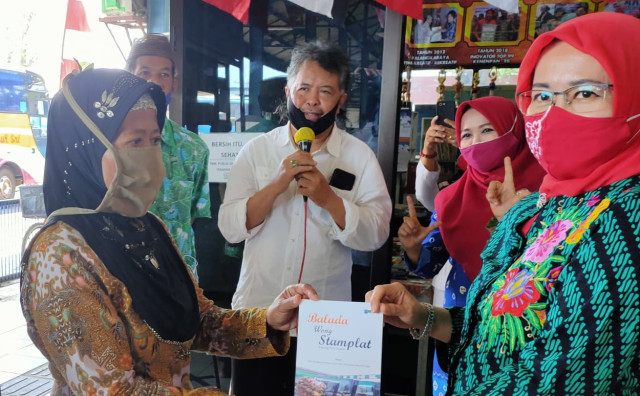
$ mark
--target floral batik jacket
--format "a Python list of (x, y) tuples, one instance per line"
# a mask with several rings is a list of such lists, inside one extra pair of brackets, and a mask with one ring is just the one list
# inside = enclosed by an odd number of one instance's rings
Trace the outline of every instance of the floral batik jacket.
[(186, 342), (164, 341), (133, 310), (130, 296), (123, 283), (109, 273), (102, 262), (75, 229), (60, 221), (39, 234), (32, 247), (28, 262), (23, 263), (21, 286), (22, 306), (31, 339), (49, 361), (49, 366), (55, 381), (52, 395), (173, 395), (177, 394), (200, 395), (223, 395), (220, 390), (209, 388), (193, 389), (189, 379), (190, 350), (199, 350), (226, 356), (249, 358), (281, 355), (289, 349), (288, 332), (267, 331), (265, 309), (227, 310), (219, 308), (203, 296), (201, 289), (197, 288), (200, 317), (200, 329), (194, 338)]
[[(510, 210), (496, 229), (483, 252), (483, 269), (470, 288), (463, 320), (453, 320), (462, 326), (454, 331), (453, 345), (457, 347), (451, 361), (448, 395), (638, 395), (640, 391), (640, 178), (635, 176), (575, 197), (560, 196), (550, 199), (541, 209), (537, 208), (538, 193), (531, 194)], [(536, 216), (524, 239), (517, 231), (526, 221)]]

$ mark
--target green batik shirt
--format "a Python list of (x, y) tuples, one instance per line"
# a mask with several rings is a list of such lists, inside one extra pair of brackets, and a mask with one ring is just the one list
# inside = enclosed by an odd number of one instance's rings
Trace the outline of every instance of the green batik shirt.
[(181, 254), (197, 279), (196, 265), (197, 265), (193, 230), (191, 226), (193, 219), (200, 217), (210, 218), (210, 203), (207, 165), (208, 167), (209, 149), (198, 135), (183, 128), (178, 124), (167, 118), (162, 133), (162, 155), (166, 170), (166, 174), (157, 198), (150, 211), (160, 217), (165, 223)]
[[(451, 360), (448, 395), (554, 395), (640, 395), (640, 176), (634, 176), (574, 197), (560, 196), (551, 198), (541, 209), (537, 209), (538, 192), (527, 196), (508, 212), (495, 230), (482, 254), (483, 264), (482, 270), (469, 289), (461, 337), (456, 331), (451, 344), (459, 347)], [(517, 230), (531, 217), (536, 217), (524, 239)]]

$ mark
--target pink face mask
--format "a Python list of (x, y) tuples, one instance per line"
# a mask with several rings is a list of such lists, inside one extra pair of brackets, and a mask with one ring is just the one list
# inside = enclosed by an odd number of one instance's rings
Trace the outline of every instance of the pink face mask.
[(546, 112), (534, 115), (524, 115), (527, 142), (532, 153), (545, 171), (558, 180), (566, 180), (583, 177), (589, 174), (600, 165), (610, 160), (626, 146), (631, 135), (626, 119), (622, 117), (587, 117), (569, 112), (557, 106), (551, 106)]
[(460, 150), (461, 154), (468, 165), (477, 170), (486, 173), (490, 172), (502, 166), (504, 162), (504, 159), (507, 155), (513, 159), (518, 152), (519, 142), (512, 132), (513, 128), (501, 136), (490, 141), (474, 144)]

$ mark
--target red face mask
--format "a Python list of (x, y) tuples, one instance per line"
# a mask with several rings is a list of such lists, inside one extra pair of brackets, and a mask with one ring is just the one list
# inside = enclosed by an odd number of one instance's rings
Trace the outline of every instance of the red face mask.
[[(630, 131), (626, 119), (622, 117), (586, 117), (571, 113), (557, 106), (551, 106), (546, 112), (534, 115), (524, 115), (527, 142), (532, 153), (546, 172), (558, 180), (566, 180), (583, 177), (589, 174), (600, 165), (610, 160), (626, 147), (629, 141)], [(607, 134), (603, 135), (604, 130)]]
[(518, 152), (520, 143), (511, 131), (495, 139), (489, 141), (471, 145), (460, 150), (462, 156), (469, 166), (481, 172), (488, 173), (504, 165), (504, 157), (508, 156), (513, 159)]

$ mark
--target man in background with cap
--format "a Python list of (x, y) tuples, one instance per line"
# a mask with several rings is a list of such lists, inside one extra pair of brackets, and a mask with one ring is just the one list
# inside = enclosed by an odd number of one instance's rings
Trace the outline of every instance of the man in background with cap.
[[(197, 264), (192, 223), (198, 217), (210, 218), (210, 200), (207, 168), (209, 155), (208, 147), (198, 135), (183, 128), (175, 122), (166, 117), (161, 144), (166, 174), (163, 185), (155, 202), (150, 211), (160, 217), (166, 224), (180, 252), (197, 280)], [(126, 63), (126, 70), (142, 78), (155, 83), (163, 89), (169, 103), (176, 84), (176, 71), (170, 44), (166, 36), (150, 34), (134, 42)]]

